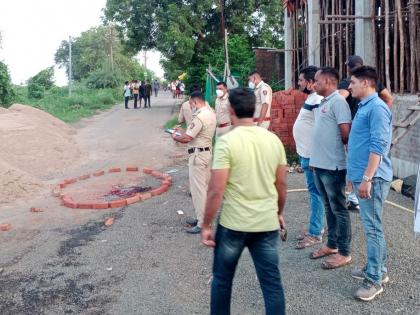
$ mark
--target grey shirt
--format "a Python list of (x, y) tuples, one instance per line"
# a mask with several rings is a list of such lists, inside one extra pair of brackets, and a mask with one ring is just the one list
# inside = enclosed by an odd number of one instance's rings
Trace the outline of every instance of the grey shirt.
[(317, 112), (313, 132), (313, 145), (310, 160), (310, 166), (323, 169), (332, 170), (341, 170), (346, 169), (346, 155), (340, 131), (339, 125), (345, 123), (351, 123), (351, 114), (349, 106), (344, 97), (339, 94), (337, 90), (321, 101), (319, 108)]

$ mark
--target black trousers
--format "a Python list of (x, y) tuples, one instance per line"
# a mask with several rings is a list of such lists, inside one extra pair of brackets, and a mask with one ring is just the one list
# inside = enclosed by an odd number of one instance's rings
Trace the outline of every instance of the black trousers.
[(125, 108), (128, 108), (128, 104), (130, 96), (129, 98), (129, 96), (125, 96)]
[(144, 99), (145, 103), (144, 106), (145, 108), (148, 107), (150, 108), (151, 107), (150, 102), (151, 97), (150, 95), (146, 95), (145, 97), (144, 95)]
[(134, 100), (134, 108), (137, 108), (138, 96), (138, 94), (133, 94)]

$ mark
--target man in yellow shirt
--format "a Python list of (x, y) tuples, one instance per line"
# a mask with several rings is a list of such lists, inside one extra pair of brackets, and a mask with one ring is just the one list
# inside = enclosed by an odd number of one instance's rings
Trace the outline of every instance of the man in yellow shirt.
[[(239, 88), (230, 91), (229, 95), (231, 119), (235, 128), (216, 141), (211, 175), (201, 234), (203, 245), (215, 247), (211, 296), (211, 314), (230, 314), (230, 301), (233, 278), (238, 261), (244, 248), (248, 246), (258, 275), (264, 298), (267, 314), (285, 314), (285, 302), (278, 264), (278, 250), (279, 228), (285, 225), (283, 214), (286, 196), (286, 158), (283, 146), (279, 138), (265, 129), (254, 124), (253, 120), (256, 96), (248, 89)], [(223, 200), (223, 205), (215, 238), (213, 236), (212, 222)]]

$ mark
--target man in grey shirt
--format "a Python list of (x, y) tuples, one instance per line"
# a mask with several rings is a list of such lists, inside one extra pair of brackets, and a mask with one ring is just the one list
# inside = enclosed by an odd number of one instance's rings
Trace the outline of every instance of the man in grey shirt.
[(310, 166), (314, 168), (314, 174), (315, 184), (320, 194), (324, 204), (328, 228), (328, 241), (324, 246), (314, 252), (309, 256), (313, 259), (329, 256), (322, 264), (322, 268), (327, 269), (339, 268), (350, 263), (352, 259), (350, 255), (351, 245), (351, 223), (349, 213), (346, 206), (345, 188), (346, 180), (346, 156), (345, 149), (350, 131), (351, 113), (345, 98), (338, 93), (337, 87), (339, 80), (339, 74), (333, 67), (322, 68), (316, 73), (314, 88), (316, 92), (324, 97), (320, 104), (315, 121), (313, 132), (313, 145), (310, 160)]

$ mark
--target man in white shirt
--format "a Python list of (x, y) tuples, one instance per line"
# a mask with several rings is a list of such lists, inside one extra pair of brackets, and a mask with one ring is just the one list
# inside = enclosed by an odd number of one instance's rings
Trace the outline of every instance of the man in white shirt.
[(261, 75), (257, 71), (253, 71), (248, 77), (249, 81), (248, 83), (249, 87), (253, 90), (256, 97), (256, 101), (254, 117), (254, 123), (257, 125), (267, 129), (269, 128), (271, 120), (271, 112), (272, 94), (272, 90), (270, 86), (262, 80)]
[(305, 174), (308, 191), (310, 195), (310, 214), (308, 230), (297, 236), (298, 243), (295, 248), (302, 249), (316, 244), (321, 243), (323, 231), (325, 210), (321, 197), (315, 185), (313, 172), (309, 167), (309, 163), (313, 141), (313, 129), (315, 122), (315, 112), (319, 106), (323, 97), (319, 95), (313, 90), (314, 78), (318, 68), (314, 66), (310, 66), (301, 70), (298, 82), (299, 90), (309, 95), (308, 96), (300, 111), (293, 127), (293, 136), (296, 143), (296, 149), (300, 159), (301, 166)]

